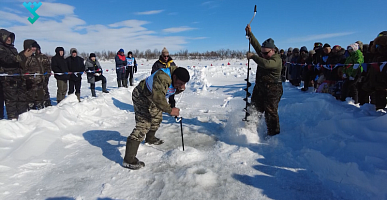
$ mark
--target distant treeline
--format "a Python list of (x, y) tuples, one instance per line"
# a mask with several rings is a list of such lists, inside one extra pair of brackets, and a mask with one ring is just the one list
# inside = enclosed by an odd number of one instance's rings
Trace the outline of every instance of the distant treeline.
[[(190, 52), (187, 50), (181, 50), (174, 54), (169, 55), (174, 59), (227, 59), (234, 58), (241, 59), (245, 58), (247, 51), (239, 51), (227, 49), (221, 49), (216, 51), (196, 52)], [(162, 52), (157, 49), (152, 50), (149, 49), (145, 51), (139, 51), (137, 48), (136, 50), (132, 50), (133, 56), (138, 59), (140, 58), (149, 59), (158, 59)], [(114, 59), (117, 53), (116, 51), (103, 51), (99, 52), (95, 52), (97, 59), (102, 60), (107, 60)], [(90, 53), (82, 52), (78, 55), (84, 58), (88, 57)], [(129, 51), (126, 51), (125, 54), (126, 56)], [(66, 56), (70, 56), (67, 53)]]

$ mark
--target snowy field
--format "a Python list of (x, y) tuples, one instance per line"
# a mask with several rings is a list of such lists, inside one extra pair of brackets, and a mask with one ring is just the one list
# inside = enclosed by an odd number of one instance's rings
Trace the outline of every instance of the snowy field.
[[(102, 94), (101, 81), (96, 83), (97, 97), (92, 98), (85, 74), (82, 81), (81, 103), (77, 103), (76, 95), (69, 96), (57, 106), (56, 101), (56, 80), (52, 77), (50, 81), (50, 92), (54, 106), (45, 109), (22, 114), (18, 121), (0, 120), (0, 199), (8, 200), (39, 199), (64, 200), (112, 199), (183, 200), (196, 199), (221, 200), (230, 199), (257, 200), (261, 199), (298, 200), (327, 199), (387, 199), (387, 116), (385, 110), (375, 111), (371, 105), (358, 106), (349, 101), (341, 103), (328, 94), (305, 93), (287, 83), (283, 83), (284, 93), (279, 106), (281, 133), (265, 141), (266, 123), (253, 112), (250, 123), (242, 122), (245, 92), (246, 60), (202, 61), (189, 61), (174, 61), (180, 66), (187, 67), (192, 77), (184, 93), (176, 96), (177, 106), (182, 109), (185, 151), (181, 149), (180, 124), (166, 114), (159, 130), (156, 135), (165, 141), (164, 145), (156, 146), (140, 145), (137, 157), (146, 163), (146, 167), (135, 172), (121, 167), (127, 138), (135, 125), (131, 93), (134, 87), (117, 88), (114, 62), (101, 62), (108, 84), (109, 94)], [(138, 60), (139, 70), (135, 77), (136, 84), (150, 74), (151, 67), (155, 60)], [(251, 75), (255, 79), (255, 63)]]

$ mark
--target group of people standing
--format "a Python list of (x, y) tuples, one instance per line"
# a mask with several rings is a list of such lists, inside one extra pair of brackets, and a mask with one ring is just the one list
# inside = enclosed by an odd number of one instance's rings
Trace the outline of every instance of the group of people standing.
[(128, 87), (128, 77), (130, 86), (133, 86), (133, 77), (134, 73), (137, 73), (137, 64), (136, 60), (133, 56), (133, 55), (131, 51), (128, 52), (127, 57), (125, 57), (124, 49), (120, 49), (115, 57), (116, 67), (117, 81), (118, 87)]
[(48, 89), (48, 83), (51, 72), (50, 60), (47, 56), (41, 53), (40, 45), (34, 40), (26, 39), (23, 44), (23, 51), (18, 53), (17, 49), (14, 46), (15, 38), (15, 34), (5, 29), (0, 29), (0, 93), (0, 119), (4, 119), (4, 104), (5, 102), (8, 119), (17, 119), (20, 114), (32, 109), (40, 109), (51, 105), (50, 97)]
[(92, 94), (92, 96), (96, 97), (95, 88), (95, 82), (102, 80), (102, 92), (109, 93), (106, 88), (106, 79), (102, 74), (102, 69), (93, 52), (86, 61), (78, 55), (78, 51), (74, 48), (70, 49), (70, 56), (64, 59), (65, 51), (63, 47), (56, 47), (55, 54), (50, 60), (48, 56), (42, 54), (40, 45), (34, 40), (28, 39), (23, 42), (23, 50), (19, 54), (14, 46), (15, 38), (15, 34), (5, 29), (0, 29), (0, 115), (0, 119), (4, 119), (4, 102), (8, 119), (17, 119), (20, 114), (32, 109), (38, 110), (51, 105), (51, 101), (48, 86), (52, 70), (54, 72), (54, 76), (57, 80), (57, 103), (59, 103), (65, 98), (67, 91), (69, 95), (75, 93), (80, 102), (80, 95), (82, 75), (86, 71)]
[(363, 45), (361, 41), (350, 44), (345, 49), (338, 45), (332, 47), (327, 43), (315, 42), (314, 49), (308, 52), (307, 48), (304, 46), (300, 48), (289, 48), (286, 54), (284, 50), (280, 50), (281, 57), (283, 62), (282, 77), (282, 81), (288, 80), (293, 86), (300, 86), (302, 80), (305, 86), (300, 90), (307, 91), (309, 87), (313, 87), (316, 92), (329, 93), (339, 100), (344, 101), (347, 97), (351, 97), (355, 103), (362, 105), (366, 103), (370, 103), (375, 105), (377, 109), (382, 109), (386, 107), (386, 98), (387, 80), (386, 69), (383, 63), (387, 61), (387, 31), (383, 31), (377, 35), (376, 39), (367, 44)]

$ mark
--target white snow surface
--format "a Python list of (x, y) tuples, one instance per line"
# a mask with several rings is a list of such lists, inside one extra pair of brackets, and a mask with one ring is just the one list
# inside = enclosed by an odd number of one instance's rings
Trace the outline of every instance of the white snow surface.
[[(81, 102), (77, 103), (76, 95), (67, 96), (60, 104), (56, 105), (56, 78), (51, 78), (49, 88), (54, 106), (38, 111), (30, 111), (21, 115), (18, 121), (0, 120), (0, 199), (56, 199), (163, 199), (207, 199), (211, 200), (238, 199), (349, 199), (387, 199), (387, 116), (384, 110), (375, 111), (372, 105), (359, 106), (348, 100), (344, 102), (338, 101), (328, 94), (305, 93), (287, 83), (283, 83), (284, 92), (279, 107), (281, 134), (265, 140), (266, 128), (264, 118), (253, 111), (249, 122), (242, 122), (245, 92), (247, 67), (244, 60), (175, 60), (176, 64), (189, 70), (191, 78), (184, 93), (176, 95), (177, 107), (182, 110), (185, 151), (182, 150), (180, 124), (167, 114), (163, 114), (163, 121), (156, 135), (166, 142), (158, 146), (140, 145), (137, 157), (146, 163), (146, 167), (136, 171), (131, 171), (121, 166), (125, 150), (126, 140), (135, 126), (133, 105), (131, 95), (134, 87), (117, 88), (114, 61), (101, 61), (108, 84), (109, 94), (101, 93), (101, 82), (96, 83), (97, 97), (92, 98), (85, 74), (82, 79)], [(155, 60), (138, 59), (138, 72), (135, 76), (135, 85), (148, 76)], [(255, 81), (256, 64), (252, 64), (251, 83)]]

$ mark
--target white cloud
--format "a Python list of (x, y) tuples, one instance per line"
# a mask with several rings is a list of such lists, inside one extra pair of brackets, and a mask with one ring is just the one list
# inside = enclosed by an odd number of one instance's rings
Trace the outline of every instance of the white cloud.
[(42, 4), (36, 11), (37, 14), (42, 17), (42, 16), (51, 17), (67, 15), (73, 15), (75, 7), (65, 4), (59, 3), (55, 3), (43, 2)]
[[(59, 12), (55, 15), (47, 12), (42, 16), (32, 25), (28, 20), (28, 11), (24, 16), (4, 11), (0, 11), (0, 26), (16, 34), (16, 38), (15, 45), (19, 51), (23, 50), (23, 40), (32, 38), (36, 40), (42, 48), (42, 52), (50, 52), (54, 55), (54, 51), (57, 46), (62, 46), (67, 50), (73, 47), (77, 48), (81, 52), (90, 52), (106, 50), (117, 51), (121, 48), (125, 49), (126, 51), (138, 49), (142, 51), (149, 49), (161, 49), (165, 46), (171, 51), (177, 51), (185, 48), (184, 46), (190, 38), (181, 36), (164, 36), (156, 35), (156, 31), (147, 29), (144, 25), (151, 22), (132, 19), (130, 20), (116, 22), (108, 25), (96, 24), (89, 24), (75, 15), (71, 6), (65, 6), (66, 10)], [(185, 31), (193, 28), (185, 27)], [(50, 17), (62, 15), (53, 19)]]
[(195, 40), (200, 40), (209, 38), (207, 37), (192, 37), (194, 38), (190, 38), (188, 39)]
[(180, 27), (175, 27), (164, 29), (161, 31), (168, 33), (176, 33), (186, 31), (197, 29), (195, 28), (184, 26)]
[(137, 12), (134, 14), (141, 15), (147, 15), (158, 14), (164, 11), (165, 10), (150, 10), (152, 11)]
[(203, 2), (201, 5), (205, 6), (206, 5), (214, 3), (213, 1), (205, 1), (207, 2)]
[(127, 21), (123, 21), (108, 25), (111, 27), (142, 27), (140, 26), (150, 23), (146, 21), (136, 20), (125, 20)]
[(356, 32), (344, 32), (340, 33), (331, 33), (327, 34), (311, 35), (302, 37), (292, 38), (287, 39), (287, 42), (293, 42), (291, 43), (300, 42), (316, 41), (324, 39), (338, 37), (350, 35), (354, 34)]
[(19, 10), (14, 9), (7, 7), (2, 8), (6, 11), (19, 14), (21, 14), (23, 13)]

